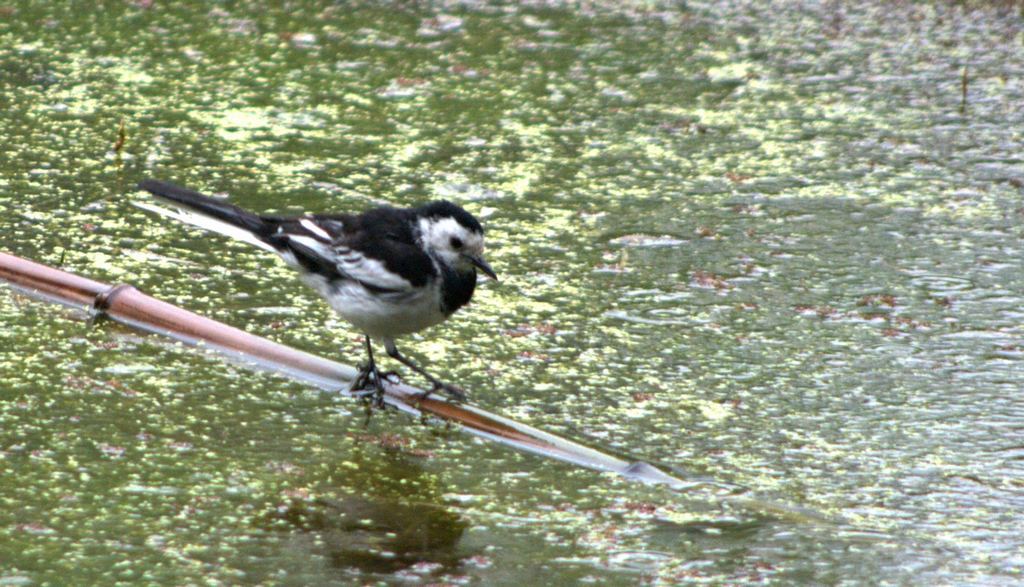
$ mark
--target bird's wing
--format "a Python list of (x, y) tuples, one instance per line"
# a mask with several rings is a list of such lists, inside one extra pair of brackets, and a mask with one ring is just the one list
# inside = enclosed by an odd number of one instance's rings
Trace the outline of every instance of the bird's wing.
[(223, 201), (170, 183), (147, 179), (138, 186), (172, 207), (168, 208), (141, 202), (136, 204), (142, 208), (238, 239), (277, 253), (288, 263), (302, 270), (320, 275), (329, 280), (347, 279), (356, 281), (372, 291), (402, 293), (424, 286), (436, 272), (431, 260), (415, 243), (405, 212), (394, 208), (382, 207), (360, 215), (308, 215), (297, 217), (284, 217), (254, 214)]
[[(357, 281), (372, 290), (378, 290), (392, 292), (406, 292), (414, 289), (419, 285), (423, 285), (426, 280), (415, 280), (395, 270), (395, 263), (388, 263), (381, 259), (375, 258), (364, 252), (339, 244), (335, 249), (337, 253), (336, 264), (339, 271)], [(422, 255), (418, 249), (407, 251), (401, 251), (402, 247), (392, 246), (392, 250), (396, 250), (397, 254)]]
[(386, 233), (367, 231), (345, 232), (343, 219), (317, 216), (284, 220), (271, 240), (272, 245), (280, 251), (285, 260), (330, 279), (351, 279), (374, 291), (383, 292), (406, 292), (423, 286), (436, 271), (430, 258), (418, 247)]

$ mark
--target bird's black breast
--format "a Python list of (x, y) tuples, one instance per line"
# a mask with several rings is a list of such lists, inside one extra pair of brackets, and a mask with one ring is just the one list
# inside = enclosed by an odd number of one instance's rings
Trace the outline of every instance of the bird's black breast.
[(474, 293), (477, 279), (476, 271), (459, 272), (449, 267), (442, 265), (442, 312), (448, 317), (470, 301)]

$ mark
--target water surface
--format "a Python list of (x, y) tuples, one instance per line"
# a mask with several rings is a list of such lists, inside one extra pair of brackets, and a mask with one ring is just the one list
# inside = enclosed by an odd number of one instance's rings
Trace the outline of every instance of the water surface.
[(836, 526), (801, 523), (726, 504), (705, 493), (673, 494), (517, 453), (396, 415), (366, 417), (356, 403), (106, 323), (89, 326), (75, 314), (3, 291), (0, 305), (0, 584), (139, 584), (567, 583), (1012, 584), (1021, 581), (1024, 450), (1021, 211), (1024, 100), (1021, 14), (1000, 5), (952, 4), (709, 2), (617, 6), (459, 3), (261, 3), (129, 2), (73, 9), (62, 3), (19, 1), (0, 6), (0, 238), (4, 250), (102, 280), (127, 281), (162, 299), (299, 348), (357, 362), (360, 339), (277, 263), (252, 248), (170, 224), (131, 206), (134, 182), (148, 176), (171, 179), (257, 210), (287, 212), (360, 209), (382, 201), (403, 206), (442, 196), (461, 203), (485, 220), (490, 259), (504, 281), (484, 287), (456, 320), (407, 341), (404, 349), (470, 390), (477, 404), (532, 425), (846, 520)]

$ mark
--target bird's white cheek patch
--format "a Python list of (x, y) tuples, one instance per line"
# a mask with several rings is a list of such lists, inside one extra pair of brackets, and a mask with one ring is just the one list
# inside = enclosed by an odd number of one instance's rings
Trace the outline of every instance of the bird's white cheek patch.
[(424, 240), (428, 245), (436, 250), (446, 250), (449, 246), (448, 241), (451, 235), (460, 234), (465, 231), (457, 221), (452, 218), (424, 218), (419, 220), (420, 230), (424, 236)]

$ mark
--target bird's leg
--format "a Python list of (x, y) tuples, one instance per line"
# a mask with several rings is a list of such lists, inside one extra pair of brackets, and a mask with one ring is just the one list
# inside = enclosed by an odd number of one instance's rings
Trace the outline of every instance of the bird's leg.
[(369, 336), (364, 336), (368, 359), (367, 363), (360, 366), (359, 372), (353, 382), (349, 391), (358, 397), (373, 397), (374, 405), (379, 408), (384, 408), (385, 406), (383, 399), (384, 395), (383, 381), (374, 360), (371, 341)]
[(376, 370), (376, 368), (372, 353), (369, 337), (364, 337), (364, 341), (366, 346), (368, 357), (368, 362), (363, 364), (359, 365), (359, 370), (350, 387), (351, 392), (355, 392), (367, 390), (370, 386), (371, 376)]
[(455, 385), (442, 382), (428, 373), (422, 368), (401, 354), (398, 350), (393, 341), (387, 340), (385, 343), (386, 352), (392, 358), (400, 362), (428, 380), (432, 384), (432, 388), (421, 395), (419, 399), (426, 399), (433, 392), (438, 391), (442, 391), (456, 401), (465, 401), (467, 398), (465, 391)]

